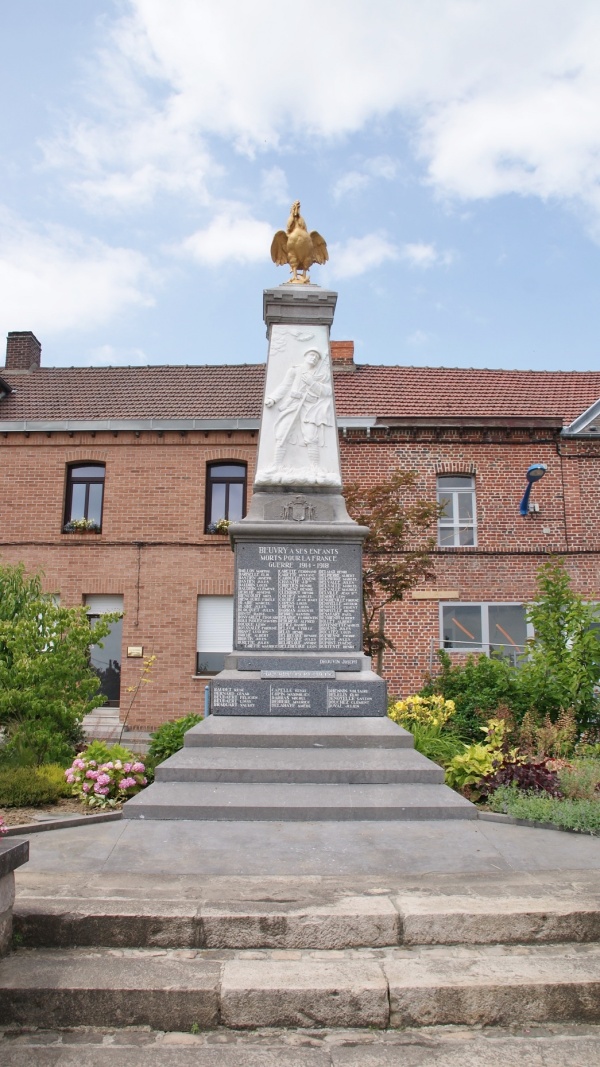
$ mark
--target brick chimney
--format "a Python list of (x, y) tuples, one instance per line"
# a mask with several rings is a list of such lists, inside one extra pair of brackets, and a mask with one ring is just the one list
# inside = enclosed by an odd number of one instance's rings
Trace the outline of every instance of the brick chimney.
[(331, 348), (332, 368), (334, 373), (345, 372), (353, 372), (357, 369), (354, 360), (354, 341), (331, 341)]
[(30, 370), (39, 369), (41, 361), (41, 344), (32, 331), (10, 331), (7, 337), (6, 359), (5, 370)]

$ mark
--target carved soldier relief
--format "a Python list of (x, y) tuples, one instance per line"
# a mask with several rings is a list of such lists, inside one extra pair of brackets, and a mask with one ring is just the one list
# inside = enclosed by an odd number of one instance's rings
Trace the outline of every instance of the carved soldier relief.
[(264, 407), (255, 485), (341, 486), (337, 432), (335, 422), (328, 332), (326, 326), (314, 325), (303, 330), (275, 324), (271, 331)]

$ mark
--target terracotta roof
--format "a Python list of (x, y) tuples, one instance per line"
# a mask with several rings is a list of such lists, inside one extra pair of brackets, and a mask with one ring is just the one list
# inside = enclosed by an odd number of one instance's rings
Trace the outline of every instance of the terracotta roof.
[(534, 417), (557, 418), (567, 425), (600, 397), (600, 372), (562, 372), (499, 370), (467, 368), (431, 368), (380, 366), (358, 366), (356, 373), (340, 376), (336, 386), (337, 408), (339, 414), (359, 416), (372, 414), (387, 418), (428, 417), (469, 417), (473, 418), (508, 417)]
[[(260, 415), (265, 365), (165, 366), (110, 368), (41, 368), (25, 374), (2, 369), (2, 375), (15, 391), (0, 400), (0, 424), (3, 420), (256, 418)], [(358, 365), (354, 373), (341, 373), (335, 377), (337, 412), (341, 417), (408, 418), (457, 417), (470, 418), (518, 417), (555, 418), (568, 425), (600, 397), (600, 372), (548, 372)]]

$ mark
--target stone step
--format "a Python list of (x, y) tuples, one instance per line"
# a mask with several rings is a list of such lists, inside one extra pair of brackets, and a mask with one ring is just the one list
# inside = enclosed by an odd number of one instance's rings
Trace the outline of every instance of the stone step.
[(188, 819), (294, 821), (381, 819), (400, 820), (477, 819), (477, 810), (471, 803), (444, 785), (412, 784), (379, 785), (246, 783), (164, 782), (158, 781), (124, 804), (123, 819), (183, 820)]
[(600, 947), (562, 944), (556, 946), (465, 948), (426, 950), (391, 949), (369, 954), (362, 950), (344, 953), (287, 953), (255, 958), (243, 953), (221, 959), (201, 950), (21, 949), (0, 964), (0, 1025), (33, 1024), (40, 1028), (68, 1026), (103, 1026), (109, 1018), (112, 1026), (146, 1026), (167, 1031), (222, 1026), (233, 1028), (284, 1027), (397, 1027), (450, 1025), (491, 1026), (552, 1021), (597, 1022), (600, 1016)]
[(14, 927), (25, 947), (104, 946), (130, 948), (138, 946), (222, 949), (343, 950), (363, 947), (377, 949), (395, 945), (503, 945), (519, 943), (588, 942), (600, 941), (600, 899), (578, 895), (577, 899), (562, 899), (548, 890), (540, 894), (497, 890), (485, 898), (472, 892), (461, 896), (412, 893), (381, 895), (344, 895), (319, 902), (243, 900), (210, 901), (196, 898), (133, 897), (110, 886), (99, 896), (64, 895), (64, 888), (51, 896), (29, 896), (21, 890), (14, 909)]
[(329, 719), (325, 717), (302, 718), (266, 716), (210, 716), (185, 734), (185, 747), (214, 746), (254, 748), (310, 747), (345, 748), (414, 748), (412, 735), (386, 717)]
[(554, 1023), (520, 1027), (467, 1028), (451, 1027), (399, 1030), (331, 1028), (270, 1030), (258, 1033), (219, 1027), (218, 1031), (168, 1032), (136, 1028), (118, 1030), (111, 1026), (91, 1029), (11, 1030), (0, 1036), (0, 1062), (15, 1067), (103, 1067), (116, 1054), (127, 1067), (360, 1067), (488, 1067), (543, 1067), (589, 1067), (600, 1062), (600, 1027), (590, 1024)]
[(168, 782), (331, 783), (371, 784), (408, 783), (443, 784), (444, 774), (443, 769), (413, 749), (390, 749), (290, 748), (259, 748), (254, 751), (250, 760), (246, 749), (224, 747), (207, 749), (183, 748), (156, 768), (156, 781)]

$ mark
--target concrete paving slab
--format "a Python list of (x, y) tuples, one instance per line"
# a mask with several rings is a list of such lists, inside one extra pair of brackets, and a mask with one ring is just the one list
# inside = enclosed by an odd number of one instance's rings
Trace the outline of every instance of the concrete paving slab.
[(585, 946), (589, 951), (578, 952), (576, 946), (556, 946), (552, 952), (533, 947), (521, 952), (504, 950), (496, 955), (485, 955), (475, 949), (428, 953), (422, 950), (412, 958), (383, 960), (383, 968), (389, 983), (391, 1025), (400, 1027), (456, 1024), (465, 1025), (502, 1025), (550, 1020), (575, 1020), (597, 1022), (600, 999), (600, 946)]
[(108, 950), (25, 950), (13, 954), (0, 964), (0, 1023), (4, 1025), (35, 1021), (40, 1026), (104, 1025), (109, 1019), (114, 1026), (148, 1025), (158, 1029), (188, 1029), (194, 1020), (201, 1027), (215, 1026), (218, 1022), (220, 966), (210, 961), (180, 958), (148, 952), (124, 956)]
[(85, 826), (30, 836), (30, 862), (17, 871), (17, 885), (43, 874), (51, 875), (59, 893), (61, 884), (65, 891), (79, 876), (91, 891), (106, 884), (107, 875), (129, 878), (132, 890), (143, 877), (201, 877), (204, 882), (217, 878), (262, 879), (265, 885), (276, 878), (299, 880), (344, 879), (347, 885), (376, 885), (383, 880), (393, 886), (415, 877), (423, 887), (423, 875), (450, 875), (468, 891), (474, 877), (549, 871), (555, 872), (600, 871), (600, 839), (543, 830), (470, 821), (281, 823), (273, 822), (155, 822), (148, 820)]
[(208, 947), (254, 948), (258, 946), (289, 949), (312, 947), (327, 950), (344, 949), (362, 946), (381, 947), (398, 943), (400, 928), (399, 915), (392, 902), (384, 897), (346, 896), (326, 905), (313, 905), (309, 908), (298, 908), (293, 904), (266, 905), (259, 902), (248, 902), (241, 904), (203, 905), (201, 909), (203, 944)]
[(597, 897), (584, 900), (573, 895), (567, 900), (559, 900), (550, 892), (534, 899), (522, 893), (514, 894), (501, 889), (492, 897), (477, 898), (474, 893), (467, 895), (429, 895), (423, 896), (400, 894), (393, 898), (401, 919), (403, 944), (478, 944), (587, 941), (600, 940), (600, 901)]
[(386, 1027), (389, 1017), (387, 986), (380, 964), (369, 961), (322, 960), (278, 961), (233, 960), (225, 963), (221, 982), (221, 1019), (225, 1026), (248, 1028), (259, 1026), (365, 1026)]

